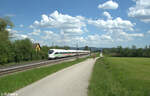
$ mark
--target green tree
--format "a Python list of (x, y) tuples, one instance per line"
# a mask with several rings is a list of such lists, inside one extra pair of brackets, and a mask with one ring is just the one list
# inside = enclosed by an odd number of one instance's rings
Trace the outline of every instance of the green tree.
[(10, 61), (9, 59), (11, 56), (11, 51), (12, 53), (11, 48), (11, 43), (9, 39), (10, 34), (9, 33), (7, 30), (7, 28), (12, 27), (13, 27), (13, 25), (9, 19), (7, 18), (0, 18), (0, 64), (6, 63)]
[(47, 59), (48, 57), (48, 50), (51, 49), (47, 46), (42, 46), (41, 51), (42, 59)]
[(16, 40), (13, 45), (14, 45), (15, 57), (14, 55), (15, 62), (25, 61), (32, 60), (33, 53), (34, 54), (36, 54), (31, 51), (34, 51), (32, 42), (28, 39), (23, 39), (25, 40)]
[(123, 50), (122, 46), (118, 46), (117, 49), (117, 56), (122, 56)]
[(89, 50), (89, 48), (90, 47), (86, 46), (85, 45), (84, 50)]
[(69, 46), (65, 46), (61, 49), (64, 49), (69, 50), (71, 48)]

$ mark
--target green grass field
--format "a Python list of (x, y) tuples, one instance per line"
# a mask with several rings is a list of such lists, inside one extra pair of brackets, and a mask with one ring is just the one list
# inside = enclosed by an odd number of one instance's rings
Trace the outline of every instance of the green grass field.
[(33, 69), (22, 72), (14, 73), (14, 74), (2, 77), (0, 77), (0, 96), (5, 93), (10, 93), (15, 91), (34, 82), (42, 78), (46, 77), (46, 76), (51, 74), (57, 71), (70, 66), (78, 63), (83, 61), (87, 59), (88, 58), (81, 58), (73, 61), (65, 62), (63, 62), (63, 63), (50, 66), (38, 68)]
[(150, 96), (150, 58), (128, 58), (110, 57), (104, 57), (106, 58), (98, 59), (94, 67), (89, 87), (88, 96)]

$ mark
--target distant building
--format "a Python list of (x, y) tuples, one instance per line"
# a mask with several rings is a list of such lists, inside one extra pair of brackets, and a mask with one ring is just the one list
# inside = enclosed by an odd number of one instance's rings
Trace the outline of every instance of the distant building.
[(41, 47), (39, 43), (35, 43), (34, 45), (33, 43), (33, 49), (34, 47), (36, 51), (40, 51), (41, 49)]

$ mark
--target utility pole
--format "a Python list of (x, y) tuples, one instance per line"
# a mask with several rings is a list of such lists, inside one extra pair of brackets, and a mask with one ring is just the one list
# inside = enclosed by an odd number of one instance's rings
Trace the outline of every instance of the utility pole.
[(52, 42), (52, 49), (54, 46), (54, 42)]
[(92, 51), (90, 47), (90, 55), (91, 57), (91, 53)]
[(76, 45), (77, 51), (77, 55), (76, 53), (77, 56), (77, 60), (78, 58), (78, 54), (79, 56), (78, 51), (78, 40)]

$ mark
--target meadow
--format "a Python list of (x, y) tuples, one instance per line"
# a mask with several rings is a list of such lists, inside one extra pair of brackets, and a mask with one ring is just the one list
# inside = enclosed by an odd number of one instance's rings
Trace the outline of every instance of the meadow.
[(88, 96), (150, 96), (150, 58), (135, 58), (117, 57), (105, 57), (97, 60), (95, 65), (93, 71), (88, 89)]

